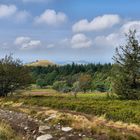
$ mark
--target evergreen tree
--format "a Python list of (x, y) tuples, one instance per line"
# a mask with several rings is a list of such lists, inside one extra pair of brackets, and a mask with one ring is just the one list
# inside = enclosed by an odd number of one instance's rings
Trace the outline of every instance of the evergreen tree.
[(126, 35), (127, 39), (127, 41), (126, 45), (122, 46), (121, 46), (118, 48), (116, 48), (116, 54), (113, 58), (115, 62), (113, 69), (113, 76), (114, 74), (113, 81), (113, 89), (115, 93), (119, 95), (119, 97), (120, 97), (124, 99), (140, 99), (140, 48), (139, 43), (136, 37), (136, 32), (135, 30), (133, 31), (130, 30), (128, 34)]

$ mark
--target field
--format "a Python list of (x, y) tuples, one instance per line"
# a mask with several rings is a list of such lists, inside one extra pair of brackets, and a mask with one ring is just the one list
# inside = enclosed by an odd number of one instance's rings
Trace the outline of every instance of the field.
[[(117, 140), (129, 140), (133, 139), (135, 140), (139, 140), (140, 134), (140, 101), (122, 100), (117, 99), (117, 96), (112, 96), (112, 98), (108, 98), (108, 93), (102, 93), (98, 92), (92, 93), (78, 93), (76, 99), (72, 93), (61, 93), (51, 89), (32, 89), (24, 91), (19, 91), (12, 96), (5, 98), (0, 99), (1, 112), (7, 115), (7, 121), (11, 124), (13, 128), (16, 128), (17, 136), (25, 135), (24, 127), (22, 128), (16, 125), (17, 120), (21, 125), (25, 121), (25, 127), (28, 121), (25, 116), (30, 116), (35, 120), (37, 119), (41, 121), (41, 124), (34, 124), (34, 122), (29, 123), (28, 126), (31, 131), (34, 127), (33, 126), (44, 124), (46, 125), (46, 119), (52, 116), (56, 116), (47, 123), (51, 129), (45, 132), (54, 135), (55, 132), (55, 137), (57, 140), (60, 135), (66, 137), (72, 133), (74, 134), (73, 139), (77, 139), (79, 137), (79, 133), (85, 136), (90, 140), (97, 139), (103, 139), (108, 140), (112, 139)], [(4, 129), (0, 123), (0, 130), (3, 137), (9, 136), (7, 138), (14, 136), (14, 130), (11, 130), (10, 126), (4, 123), (5, 125)], [(58, 124), (65, 126), (69, 126), (73, 128), (73, 132), (66, 133), (58, 132), (58, 130), (54, 129), (54, 126), (58, 126)], [(8, 117), (10, 115), (13, 121)], [(0, 117), (4, 116), (1, 113)], [(12, 133), (9, 134), (9, 129)], [(24, 113), (19, 115), (18, 113)], [(30, 136), (32, 137), (32, 132)]]
[(62, 94), (50, 89), (34, 89), (32, 90), (23, 92), (11, 98), (11, 97), (1, 100), (1, 104), (6, 102), (23, 103), (23, 105), (37, 106), (44, 107), (50, 107), (55, 109), (66, 110), (70, 110), (96, 116), (104, 116), (106, 119), (116, 121), (120, 121), (128, 123), (134, 123), (139, 125), (140, 123), (140, 101), (124, 100), (118, 100), (116, 96), (112, 99), (107, 98), (107, 93), (79, 93), (77, 98), (75, 99), (73, 95), (69, 93), (70, 94)]

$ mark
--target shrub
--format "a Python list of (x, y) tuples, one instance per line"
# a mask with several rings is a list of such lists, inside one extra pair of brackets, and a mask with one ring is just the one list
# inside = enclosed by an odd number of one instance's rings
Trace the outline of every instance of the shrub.
[(66, 82), (66, 81), (56, 81), (55, 83), (54, 81), (53, 88), (54, 89), (58, 91), (65, 92), (69, 92), (71, 90), (70, 86), (69, 88)]

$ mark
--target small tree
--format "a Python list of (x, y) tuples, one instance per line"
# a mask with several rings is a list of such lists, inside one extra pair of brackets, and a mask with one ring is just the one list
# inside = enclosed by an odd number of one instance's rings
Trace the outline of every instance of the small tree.
[(1, 59), (0, 60), (0, 94), (1, 98), (3, 96), (7, 96), (9, 92), (10, 93), (13, 93), (15, 90), (27, 87), (31, 82), (31, 78), (27, 68), (28, 67), (24, 67), (21, 62), (21, 61), (17, 59), (18, 60), (14, 60), (12, 56), (10, 55), (11, 56), (5, 56), (5, 58)]
[(36, 85), (40, 87), (41, 88), (45, 87), (47, 85), (45, 80), (40, 78), (41, 79), (37, 79), (36, 81)]
[(140, 99), (140, 48), (138, 40), (136, 38), (136, 31), (128, 31), (130, 32), (126, 35), (127, 39), (127, 44), (116, 49), (116, 54), (113, 58), (115, 62), (113, 69), (113, 90), (120, 98), (127, 99)]
[(66, 93), (70, 91), (71, 90), (70, 87), (69, 88), (66, 82), (67, 81), (57, 81), (53, 83), (53, 89), (54, 89), (58, 91)]
[(80, 90), (80, 88), (79, 81), (78, 81), (74, 83), (73, 84), (72, 90), (74, 94), (74, 97), (77, 98), (77, 94)]
[(87, 74), (81, 74), (81, 76), (79, 78), (79, 86), (81, 90), (85, 92), (90, 89), (91, 89), (92, 80), (91, 75)]

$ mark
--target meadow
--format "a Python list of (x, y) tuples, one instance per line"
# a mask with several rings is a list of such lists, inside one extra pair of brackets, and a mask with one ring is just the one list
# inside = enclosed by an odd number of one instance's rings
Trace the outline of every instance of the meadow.
[(134, 123), (139, 125), (140, 123), (140, 101), (138, 100), (121, 100), (117, 99), (117, 96), (113, 96), (112, 98), (107, 97), (108, 93), (102, 93), (98, 92), (92, 93), (78, 93), (77, 97), (76, 99), (72, 93), (61, 93), (51, 89), (33, 89), (31, 90), (30, 90), (19, 93), (12, 97), (8, 97), (0, 100), (1, 107), (4, 103), (5, 106), (10, 106), (10, 104), (15, 103), (22, 103), (22, 105), (34, 106), (45, 107), (50, 107), (54, 109), (75, 111), (83, 113), (96, 116), (102, 116), (106, 118), (107, 120), (120, 121), (127, 123)]

